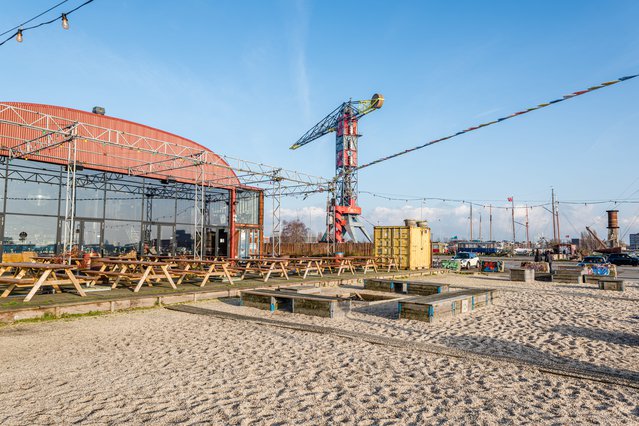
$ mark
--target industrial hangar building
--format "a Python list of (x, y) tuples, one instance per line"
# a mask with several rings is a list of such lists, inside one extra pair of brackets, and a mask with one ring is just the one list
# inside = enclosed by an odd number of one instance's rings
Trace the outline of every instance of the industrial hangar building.
[(205, 147), (185, 138), (137, 123), (107, 116), (98, 107), (91, 112), (40, 104), (10, 102), (0, 104), (0, 231), (3, 253), (33, 251), (40, 253), (59, 253), (72, 245), (107, 256), (135, 250), (139, 253), (146, 250), (168, 255), (191, 254), (198, 251), (200, 256), (246, 257), (260, 253), (263, 229), (264, 194), (260, 189), (242, 184), (234, 171), (225, 160)]

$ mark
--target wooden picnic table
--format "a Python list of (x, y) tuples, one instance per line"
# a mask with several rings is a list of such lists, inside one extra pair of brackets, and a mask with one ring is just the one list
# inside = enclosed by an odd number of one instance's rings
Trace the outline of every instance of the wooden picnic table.
[(295, 272), (305, 280), (310, 272), (317, 272), (321, 278), (323, 275), (321, 263), (322, 259), (314, 257), (298, 257), (300, 258), (295, 258), (287, 259), (290, 261), (287, 265), (289, 269)]
[(189, 259), (184, 258), (180, 259), (175, 259), (176, 266), (169, 271), (178, 278), (176, 285), (180, 285), (187, 276), (196, 276), (203, 279), (199, 287), (204, 287), (208, 282), (210, 278), (216, 276), (227, 279), (232, 286), (233, 282), (229, 266), (229, 262), (225, 261), (190, 259)]
[(243, 279), (249, 274), (259, 275), (266, 283), (273, 273), (277, 273), (282, 278), (290, 279), (287, 272), (288, 265), (291, 260), (290, 258), (265, 258), (247, 259), (235, 258), (226, 260), (231, 264), (230, 270), (242, 272), (241, 280)]
[(323, 272), (327, 271), (332, 274), (335, 269), (339, 277), (344, 271), (350, 271), (354, 275), (355, 273), (351, 258), (343, 257), (332, 256), (330, 257), (311, 257), (295, 258), (298, 259), (304, 259), (311, 260), (315, 261), (315, 265)]
[(151, 287), (153, 286), (153, 279), (156, 283), (162, 280), (166, 280), (173, 289), (177, 289), (169, 270), (170, 264), (165, 262), (158, 262), (131, 260), (125, 260), (99, 259), (102, 264), (100, 269), (96, 271), (90, 270), (84, 271), (89, 275), (94, 277), (92, 284), (102, 277), (111, 278), (115, 278), (111, 287), (115, 289), (120, 282), (124, 280), (135, 284), (134, 292), (137, 293), (145, 282)]
[(378, 272), (375, 256), (349, 256), (348, 259), (352, 260), (353, 267), (358, 268), (356, 267), (361, 267), (365, 275), (371, 268), (376, 272)]
[(379, 255), (374, 257), (379, 267), (387, 267), (387, 272), (391, 272), (393, 268), (397, 271), (399, 271), (399, 262), (397, 256), (387, 255)]
[[(78, 268), (73, 265), (48, 263), (26, 262), (18, 263), (0, 263), (0, 284), (9, 284), (8, 288), (0, 296), (2, 298), (6, 298), (15, 288), (28, 287), (32, 287), (23, 302), (29, 302), (32, 298), (42, 286), (52, 286), (56, 292), (61, 292), (60, 285), (73, 285), (80, 296), (84, 297), (85, 295), (80, 285), (80, 280), (84, 281), (83, 277), (79, 277), (74, 274), (73, 270)], [(8, 271), (12, 271), (14, 276), (1, 276)], [(62, 273), (67, 276), (66, 278), (57, 276)]]

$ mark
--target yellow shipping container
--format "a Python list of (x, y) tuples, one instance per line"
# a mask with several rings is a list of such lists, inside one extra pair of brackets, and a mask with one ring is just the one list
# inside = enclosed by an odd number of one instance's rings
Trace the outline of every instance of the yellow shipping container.
[(398, 259), (400, 268), (412, 270), (419, 269), (427, 269), (431, 267), (432, 263), (431, 232), (429, 227), (406, 226), (376, 226), (374, 229), (374, 252), (376, 256), (394, 256)]

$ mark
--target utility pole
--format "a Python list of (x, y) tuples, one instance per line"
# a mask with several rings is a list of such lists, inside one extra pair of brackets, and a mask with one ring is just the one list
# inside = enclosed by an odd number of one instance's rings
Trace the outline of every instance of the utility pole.
[(556, 207), (555, 209), (556, 215), (557, 233), (557, 238), (559, 245), (561, 242), (561, 237), (560, 226), (559, 217), (558, 202), (555, 198)]
[(479, 240), (482, 241), (482, 215), (480, 211), (479, 222)]
[(470, 203), (470, 241), (474, 240), (473, 239), (473, 211), (472, 207), (473, 207), (472, 203)]
[(493, 241), (492, 230), (492, 205), (489, 205), (489, 240), (492, 241)]
[(555, 201), (554, 188), (551, 188), (551, 198), (552, 210), (553, 230), (553, 240), (557, 241), (557, 235), (556, 228), (557, 230), (556, 222), (556, 218), (555, 205)]
[(513, 254), (514, 252), (516, 241), (515, 223), (514, 204), (514, 197), (510, 197), (511, 204), (512, 208), (511, 212), (512, 214), (512, 222), (513, 242)]
[(526, 236), (527, 248), (530, 248), (529, 229), (529, 220), (528, 207), (526, 204), (526, 223), (525, 221), (526, 227)]

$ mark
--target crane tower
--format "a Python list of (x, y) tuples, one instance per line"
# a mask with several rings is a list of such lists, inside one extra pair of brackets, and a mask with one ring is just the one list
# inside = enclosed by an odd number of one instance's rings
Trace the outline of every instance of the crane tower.
[(324, 241), (340, 243), (344, 241), (347, 234), (353, 242), (359, 241), (355, 231), (359, 230), (367, 241), (373, 242), (360, 221), (361, 209), (357, 204), (358, 192), (358, 177), (357, 173), (358, 159), (358, 127), (358, 122), (361, 117), (377, 109), (381, 108), (384, 102), (384, 97), (380, 94), (374, 94), (370, 100), (348, 101), (343, 103), (305, 133), (290, 149), (297, 149), (331, 132), (336, 132), (336, 162), (335, 169), (336, 173), (334, 193), (334, 197), (329, 200), (327, 208), (327, 231), (323, 239)]

